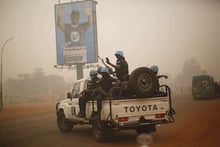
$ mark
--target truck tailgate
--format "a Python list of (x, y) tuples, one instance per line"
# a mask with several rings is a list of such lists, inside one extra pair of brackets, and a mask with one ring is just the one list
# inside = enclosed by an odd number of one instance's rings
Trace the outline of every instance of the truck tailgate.
[(113, 101), (112, 104), (113, 111), (117, 112), (117, 115), (120, 116), (131, 116), (151, 114), (160, 113), (165, 113), (169, 108), (168, 98), (146, 98), (142, 99), (130, 99)]
[[(140, 121), (138, 120), (142, 119), (152, 121), (163, 120), (167, 119), (167, 114), (169, 110), (169, 101), (168, 97), (155, 97), (153, 98), (146, 98), (132, 99), (116, 100), (112, 100), (112, 119), (117, 122), (120, 122), (121, 124), (120, 120), (127, 120), (128, 123)], [(104, 104), (107, 105), (107, 104), (108, 103)], [(123, 121), (124, 124), (126, 121), (125, 122)], [(105, 109), (107, 108), (106, 106)]]

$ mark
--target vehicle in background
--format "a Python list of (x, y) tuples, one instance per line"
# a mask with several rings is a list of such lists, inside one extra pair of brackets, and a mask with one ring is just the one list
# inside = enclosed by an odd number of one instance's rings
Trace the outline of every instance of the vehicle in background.
[(196, 75), (192, 77), (192, 96), (193, 96), (195, 100), (208, 98), (212, 98), (216, 96), (217, 94), (217, 92), (216, 87), (218, 90), (218, 85), (215, 84), (214, 79), (212, 76), (208, 75)]

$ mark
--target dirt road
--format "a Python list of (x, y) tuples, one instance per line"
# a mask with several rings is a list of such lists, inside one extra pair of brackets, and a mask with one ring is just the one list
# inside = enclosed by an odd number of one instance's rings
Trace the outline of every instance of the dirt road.
[[(4, 106), (4, 110), (0, 114), (0, 147), (46, 147), (50, 146), (57, 147), (110, 147), (114, 146), (127, 147), (140, 147), (136, 140), (137, 134), (133, 131), (122, 131), (116, 133), (111, 141), (104, 143), (100, 143), (95, 141), (92, 135), (91, 126), (76, 126), (71, 133), (64, 133), (60, 132), (56, 125), (55, 102), (51, 102), (47, 103), (21, 104)], [(151, 134), (155, 141), (149, 146), (154, 147), (196, 147), (194, 146), (203, 147), (220, 147), (220, 99), (216, 99), (195, 101), (189, 96), (174, 96), (173, 101), (173, 106), (176, 111), (175, 119), (175, 123), (157, 126), (157, 132)]]

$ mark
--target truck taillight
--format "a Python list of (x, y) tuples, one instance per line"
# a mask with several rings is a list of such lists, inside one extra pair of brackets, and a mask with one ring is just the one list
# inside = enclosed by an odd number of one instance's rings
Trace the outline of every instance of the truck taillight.
[(129, 120), (129, 118), (127, 117), (120, 117), (119, 119), (118, 117), (118, 122), (125, 122)]
[(164, 112), (163, 114), (156, 114), (155, 117), (158, 118), (164, 118), (165, 116)]

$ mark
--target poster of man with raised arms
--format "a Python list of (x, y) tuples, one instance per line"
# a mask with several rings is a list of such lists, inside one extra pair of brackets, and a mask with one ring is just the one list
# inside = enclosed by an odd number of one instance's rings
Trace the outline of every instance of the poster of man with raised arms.
[(57, 56), (57, 65), (70, 65), (80, 63), (90, 63), (97, 62), (97, 50), (96, 25), (96, 21), (93, 16), (95, 15), (95, 2), (91, 0), (92, 1), (80, 1), (55, 5), (56, 36)]

